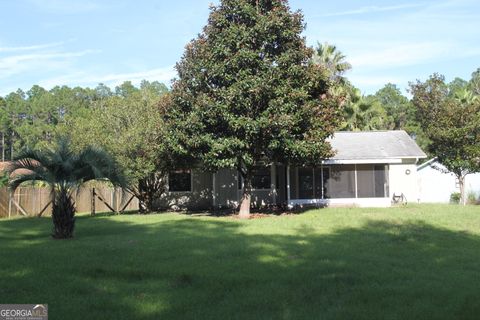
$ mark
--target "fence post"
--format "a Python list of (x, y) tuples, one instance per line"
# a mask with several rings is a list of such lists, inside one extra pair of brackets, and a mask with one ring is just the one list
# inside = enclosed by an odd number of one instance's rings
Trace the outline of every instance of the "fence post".
[(116, 213), (118, 213), (118, 198), (117, 200), (118, 195), (117, 191), (117, 187), (114, 187), (112, 193), (112, 206)]
[(12, 201), (12, 192), (13, 191), (9, 190), (9, 194), (8, 209), (8, 218), (11, 218)]
[(91, 199), (91, 215), (94, 216), (95, 216), (95, 197), (96, 195), (95, 188), (92, 188)]

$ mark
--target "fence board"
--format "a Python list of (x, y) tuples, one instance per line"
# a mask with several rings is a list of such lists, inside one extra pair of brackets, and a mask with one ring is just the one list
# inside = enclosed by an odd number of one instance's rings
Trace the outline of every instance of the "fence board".
[[(46, 207), (50, 200), (50, 188), (34, 187), (21, 187), (17, 189), (14, 195), (15, 200), (31, 217), (36, 216)], [(96, 186), (95, 190), (108, 204), (118, 211), (122, 202), (122, 192), (119, 188), (116, 192), (112, 187), (100, 187)], [(91, 196), (92, 198), (91, 188), (82, 188), (73, 194), (77, 212), (82, 213), (87, 212), (91, 212)], [(9, 190), (5, 187), (0, 188), (0, 218), (4, 218), (9, 216)], [(95, 212), (110, 211), (106, 205), (100, 201), (95, 201)], [(138, 201), (135, 197), (128, 205), (125, 210), (138, 210)], [(12, 204), (10, 213), (12, 217), (21, 215), (21, 211), (16, 206)], [(42, 216), (46, 216), (51, 215), (51, 203), (43, 213)], [(127, 194), (127, 200), (131, 196)]]

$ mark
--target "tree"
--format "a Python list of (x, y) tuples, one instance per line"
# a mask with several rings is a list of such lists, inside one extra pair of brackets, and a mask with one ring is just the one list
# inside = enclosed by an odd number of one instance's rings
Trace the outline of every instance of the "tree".
[(477, 70), (473, 72), (471, 76), (471, 80), (469, 82), (469, 89), (477, 95), (480, 95), (480, 68), (477, 69)]
[(312, 58), (312, 62), (316, 64), (324, 66), (328, 71), (331, 77), (336, 78), (341, 77), (344, 73), (352, 68), (351, 64), (345, 61), (346, 57), (343, 53), (337, 50), (336, 46), (330, 44), (326, 42), (323, 44), (317, 42), (317, 47), (314, 54)]
[(449, 91), (452, 94), (454, 94), (459, 91), (463, 90), (468, 89), (469, 84), (466, 80), (456, 77), (455, 79), (451, 81), (448, 85)]
[[(126, 188), (140, 200), (140, 212), (145, 213), (155, 210), (155, 200), (165, 192), (166, 182), (166, 176), (171, 168), (175, 166), (174, 156), (169, 147), (168, 130), (163, 121), (168, 99), (166, 95), (167, 89), (164, 85), (143, 81), (140, 90), (127, 82), (116, 88), (114, 94), (104, 96), (94, 102), (89, 113), (80, 118), (75, 119), (70, 131), (74, 144), (80, 147), (88, 145), (97, 145), (108, 151), (117, 161), (128, 182)], [(102, 87), (103, 92), (107, 91)]]
[(417, 117), (431, 142), (429, 147), (431, 152), (438, 157), (439, 162), (445, 166), (449, 171), (455, 174), (459, 182), (462, 203), (465, 204), (465, 175), (480, 171), (480, 128), (480, 103), (477, 98), (472, 101), (457, 99), (450, 91), (443, 76), (434, 73), (426, 82), (410, 83), (410, 89), (413, 95), (412, 103), (417, 107)]
[(382, 88), (376, 92), (373, 98), (379, 102), (385, 110), (386, 113), (390, 119), (391, 125), (387, 129), (402, 129), (406, 127), (409, 120), (409, 117), (412, 106), (408, 99), (403, 95), (398, 87), (394, 84), (388, 83)]
[(328, 92), (330, 80), (326, 69), (311, 62), (313, 50), (307, 47), (301, 35), (304, 27), (302, 13), (291, 13), (286, 0), (223, 0), (218, 6), (212, 6), (208, 23), (199, 36), (188, 44), (181, 60), (176, 66), (179, 78), (174, 81), (172, 90), (173, 108), (167, 117), (172, 131), (179, 140), (176, 151), (180, 154), (193, 155), (201, 166), (212, 171), (222, 168), (236, 168), (243, 178), (244, 186), (240, 207), (240, 217), (248, 217), (250, 213), (252, 181), (256, 166), (276, 163), (317, 164), (323, 159), (332, 155), (331, 146), (324, 140), (333, 133), (339, 121), (340, 113), (337, 102), (330, 98)]
[(411, 137), (415, 139), (416, 143), (424, 150), (428, 150), (429, 141), (422, 129), (420, 124), (417, 120), (416, 115), (416, 108), (408, 98), (402, 94), (399, 88), (394, 84), (388, 83), (371, 97), (380, 103), (386, 114), (386, 121), (384, 122), (386, 126), (380, 129), (389, 130), (397, 130), (401, 129), (406, 131)]
[(13, 159), (14, 155), (14, 150), (18, 150), (22, 145), (21, 141), (18, 138), (18, 129), (22, 123), (25, 119), (27, 114), (27, 110), (25, 101), (26, 97), (25, 93), (20, 89), (15, 92), (9, 93), (5, 98), (6, 106), (5, 117), (2, 118), (2, 126), (4, 127), (5, 135), (7, 136), (6, 143), (9, 147), (6, 157)]
[(0, 123), (1, 145), (1, 161), (5, 161), (5, 157), (6, 155), (5, 151), (6, 146), (5, 141), (5, 137), (9, 128), (9, 115), (7, 109), (7, 104), (4, 98), (0, 97)]
[(381, 130), (390, 129), (391, 123), (391, 117), (388, 117), (386, 111), (383, 107), (378, 99), (374, 96), (363, 96), (358, 88), (351, 87), (348, 95), (349, 99), (344, 106), (344, 121), (341, 127), (341, 130), (359, 131), (364, 130)]
[(9, 176), (9, 186), (13, 191), (24, 182), (33, 181), (43, 181), (51, 187), (52, 215), (54, 228), (52, 236), (57, 239), (64, 239), (73, 237), (75, 222), (75, 208), (72, 193), (83, 184), (91, 180), (107, 180), (115, 185), (124, 185), (123, 180), (112, 157), (102, 150), (94, 147), (88, 147), (77, 153), (72, 151), (69, 146), (70, 141), (62, 139), (54, 148), (39, 150), (26, 150), (20, 153), (7, 169)]
[(5, 140), (5, 145), (6, 157), (12, 158), (14, 151), (19, 152), (23, 149), (28, 148), (42, 148), (51, 145), (60, 136), (64, 133), (69, 131), (70, 126), (69, 122), (72, 118), (84, 116), (95, 96), (95, 92), (90, 89), (78, 88), (70, 88), (66, 86), (57, 86), (48, 91), (38, 85), (34, 85), (30, 90), (25, 93), (20, 90), (13, 92), (6, 96), (5, 101), (6, 105), (0, 114), (0, 124), (2, 135), (2, 141)]
[(345, 72), (351, 69), (351, 65), (345, 60), (346, 56), (337, 49), (336, 46), (326, 43), (322, 44), (318, 43), (311, 60), (312, 63), (322, 67), (327, 71), (330, 82), (330, 85), (328, 93), (333, 99), (337, 100), (341, 107), (355, 99), (355, 89), (353, 86), (344, 75)]

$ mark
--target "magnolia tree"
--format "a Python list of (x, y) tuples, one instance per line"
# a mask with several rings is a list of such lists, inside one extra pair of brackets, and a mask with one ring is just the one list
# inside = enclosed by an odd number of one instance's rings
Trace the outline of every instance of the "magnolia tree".
[(330, 80), (328, 71), (323, 66), (312, 62), (313, 49), (307, 47), (301, 34), (304, 28), (303, 17), (300, 12), (292, 12), (286, 0), (222, 0), (219, 5), (212, 6), (208, 22), (198, 37), (187, 44), (183, 57), (176, 66), (178, 77), (173, 84), (172, 90), (173, 108), (168, 114), (172, 131), (178, 142), (176, 146), (178, 154), (193, 155), (198, 164), (209, 170), (215, 171), (220, 168), (235, 168), (242, 175), (244, 186), (240, 209), (240, 217), (248, 217), (250, 212), (252, 185), (252, 178), (258, 165), (279, 162), (294, 164), (318, 164), (323, 159), (332, 155), (331, 145), (325, 141), (333, 133), (341, 114), (337, 103), (329, 95)]
[(429, 150), (448, 170), (456, 175), (459, 183), (462, 204), (465, 204), (465, 176), (471, 173), (480, 172), (480, 99), (463, 99), (458, 97), (445, 82), (444, 77), (434, 73), (426, 82), (418, 82), (410, 84), (413, 97), (412, 101), (417, 110), (417, 117), (430, 141)]

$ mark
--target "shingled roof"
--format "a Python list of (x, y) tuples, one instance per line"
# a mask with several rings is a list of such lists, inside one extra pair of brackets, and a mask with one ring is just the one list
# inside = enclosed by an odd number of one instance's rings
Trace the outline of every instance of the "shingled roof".
[(336, 155), (330, 159), (336, 161), (343, 160), (368, 160), (375, 159), (380, 160), (403, 159), (410, 159), (427, 158), (426, 154), (422, 151), (412, 138), (404, 130), (395, 130), (393, 131), (370, 131), (348, 132), (336, 132), (333, 137), (329, 141), (336, 152)]

